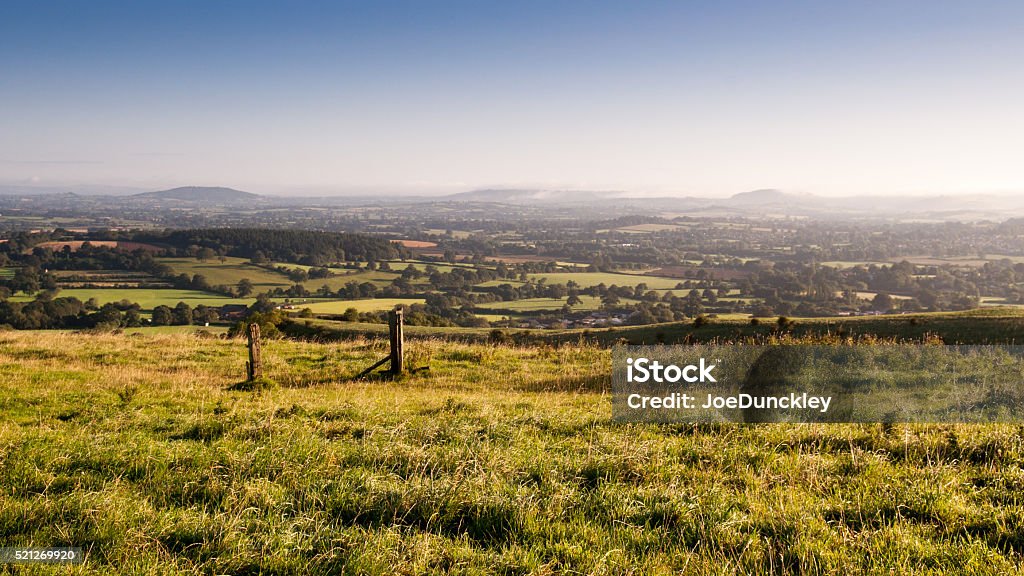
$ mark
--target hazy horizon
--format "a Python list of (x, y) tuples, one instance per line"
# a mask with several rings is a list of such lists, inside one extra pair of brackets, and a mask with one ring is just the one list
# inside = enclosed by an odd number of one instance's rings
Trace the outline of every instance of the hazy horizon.
[(53, 194), (70, 192), (86, 196), (126, 196), (151, 192), (159, 192), (182, 188), (226, 188), (273, 198), (376, 198), (383, 194), (391, 198), (446, 198), (454, 195), (487, 192), (591, 193), (611, 199), (641, 200), (646, 199), (685, 198), (713, 200), (729, 199), (739, 195), (763, 192), (780, 192), (788, 196), (803, 196), (825, 200), (917, 198), (960, 198), (983, 197), (997, 199), (1018, 199), (1022, 191), (1017, 190), (997, 191), (917, 193), (897, 194), (876, 193), (832, 195), (824, 195), (806, 191), (799, 191), (771, 188), (762, 188), (719, 194), (697, 194), (645, 193), (626, 190), (605, 190), (599, 189), (496, 186), (438, 191), (404, 190), (387, 187), (374, 188), (354, 188), (349, 190), (308, 188), (292, 188), (281, 191), (264, 191), (224, 184), (180, 184), (152, 187), (124, 186), (83, 183), (58, 183), (50, 184), (0, 181), (0, 195), (8, 194), (12, 191), (30, 191), (34, 194)]
[(404, 2), (357, 3), (185, 2), (163, 5), (105, 1), (22, 3), (8, 7), (0, 26), (0, 60), (6, 105), (0, 111), (0, 180), (10, 186), (120, 186), (152, 191), (184, 185), (221, 186), (273, 195), (445, 194), (481, 189), (615, 190), (635, 195), (723, 197), (764, 187), (823, 196), (1006, 194), (1024, 190), (1018, 154), (1024, 147), (1024, 118), (1016, 101), (1023, 84), (1024, 6), (1014, 2), (776, 3), (737, 1), (704, 5), (646, 2), (627, 4), (587, 2), (546, 3)]

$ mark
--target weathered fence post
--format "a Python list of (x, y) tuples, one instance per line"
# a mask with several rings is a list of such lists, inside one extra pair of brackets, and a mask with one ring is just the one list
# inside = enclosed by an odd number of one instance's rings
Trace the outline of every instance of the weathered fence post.
[(402, 373), (404, 369), (404, 348), (403, 325), (403, 310), (401, 306), (396, 306), (396, 308), (389, 313), (389, 323), (391, 374), (398, 375)]
[(262, 367), (260, 343), (260, 329), (259, 325), (255, 323), (249, 324), (247, 333), (248, 339), (249, 360), (247, 363), (247, 371), (248, 381), (253, 381), (260, 377), (262, 373)]
[(390, 368), (389, 372), (393, 375), (399, 375), (403, 373), (404, 369), (404, 348), (403, 325), (403, 310), (401, 306), (396, 306), (395, 309), (388, 313), (389, 328), (390, 352), (388, 356), (382, 359), (363, 371), (354, 378), (359, 380), (390, 361)]

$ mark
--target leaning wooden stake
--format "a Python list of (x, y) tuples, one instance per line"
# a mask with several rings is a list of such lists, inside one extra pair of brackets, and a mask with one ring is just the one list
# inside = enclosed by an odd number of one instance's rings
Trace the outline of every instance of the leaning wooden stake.
[(389, 355), (363, 371), (354, 378), (359, 380), (390, 361), (390, 368), (389, 372), (393, 375), (398, 375), (403, 373), (404, 369), (404, 348), (403, 325), (403, 311), (401, 306), (397, 306), (394, 310), (390, 311), (388, 315), (389, 323), (389, 329), (390, 351)]
[(249, 360), (247, 363), (247, 371), (248, 381), (253, 381), (262, 375), (262, 367), (260, 341), (260, 330), (259, 325), (255, 323), (249, 324), (247, 333), (248, 337)]
[(354, 378), (357, 380), (362, 378), (369, 374), (386, 363), (391, 359), (390, 356), (384, 358), (368, 368), (363, 371)]
[(389, 323), (391, 374), (398, 375), (404, 371), (404, 348), (403, 325), (403, 310), (401, 306), (397, 306), (394, 310), (389, 313)]

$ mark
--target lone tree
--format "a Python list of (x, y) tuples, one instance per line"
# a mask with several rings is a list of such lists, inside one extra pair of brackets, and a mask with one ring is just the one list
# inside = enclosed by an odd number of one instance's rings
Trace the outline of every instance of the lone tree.
[(247, 278), (243, 278), (238, 282), (237, 287), (237, 292), (238, 296), (243, 298), (248, 296), (254, 292), (254, 286), (252, 281)]
[(785, 316), (779, 316), (776, 323), (777, 325), (777, 329), (782, 332), (787, 332), (792, 330), (795, 323), (793, 320)]
[(601, 299), (603, 307), (608, 308), (612, 308), (618, 305), (621, 301), (618, 295), (613, 292), (608, 292), (607, 294), (603, 295)]
[(892, 297), (888, 293), (878, 292), (872, 300), (872, 308), (877, 311), (884, 312), (890, 311), (893, 307), (894, 302)]
[(575, 291), (571, 291), (566, 301), (566, 305), (570, 307), (575, 306), (582, 304), (582, 300), (580, 299), (578, 293)]

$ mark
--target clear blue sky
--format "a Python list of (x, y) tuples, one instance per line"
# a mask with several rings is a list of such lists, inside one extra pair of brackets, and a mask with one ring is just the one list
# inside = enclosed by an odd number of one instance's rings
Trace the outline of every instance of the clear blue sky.
[(916, 1), (787, 2), (411, 1), (311, 2), (205, 1), (144, 2), (9, 0), (0, 2), (0, 182), (120, 184), (147, 187), (194, 184), (231, 186), (261, 192), (445, 192), (490, 185), (615, 189), (664, 194), (722, 195), (765, 186), (826, 194), (1024, 190), (1024, 3)]

